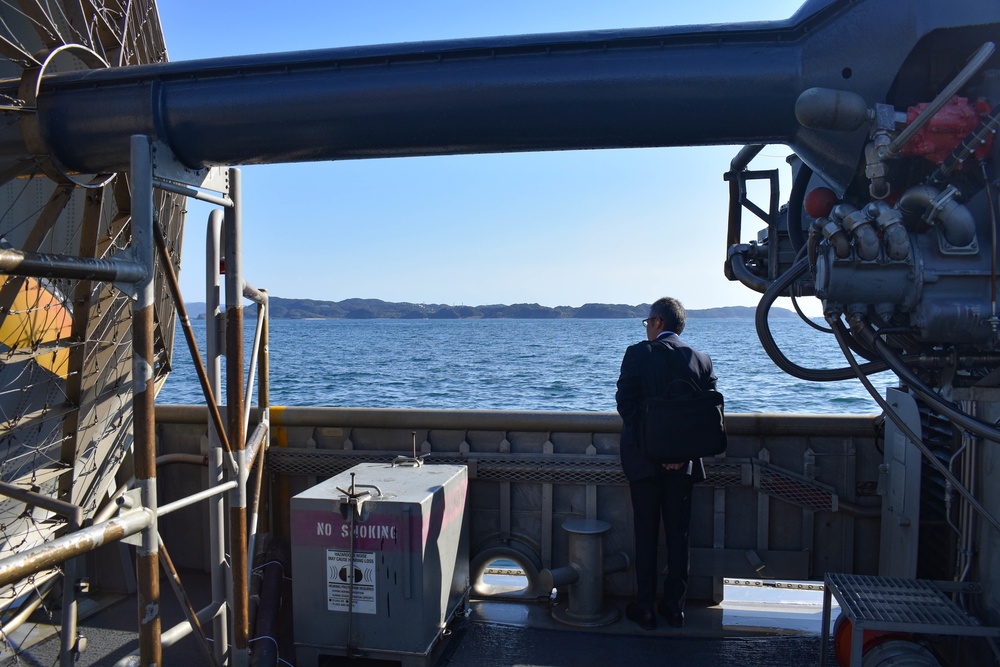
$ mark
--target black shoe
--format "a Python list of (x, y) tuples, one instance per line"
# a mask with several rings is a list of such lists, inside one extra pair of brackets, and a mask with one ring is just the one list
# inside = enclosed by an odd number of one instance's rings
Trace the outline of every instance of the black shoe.
[(635, 623), (645, 630), (651, 631), (656, 629), (656, 619), (652, 610), (641, 610), (635, 602), (627, 604), (625, 612), (626, 618)]
[(657, 606), (657, 613), (667, 619), (668, 625), (675, 628), (679, 628), (684, 626), (684, 616), (683, 612), (670, 612), (662, 600)]

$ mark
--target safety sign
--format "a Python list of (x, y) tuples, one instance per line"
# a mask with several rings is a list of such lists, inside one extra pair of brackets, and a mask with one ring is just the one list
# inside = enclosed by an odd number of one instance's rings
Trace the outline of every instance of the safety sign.
[(348, 611), (353, 603), (353, 611), (357, 613), (376, 614), (376, 575), (375, 552), (354, 552), (352, 569), (351, 551), (327, 549), (327, 585), (328, 611)]

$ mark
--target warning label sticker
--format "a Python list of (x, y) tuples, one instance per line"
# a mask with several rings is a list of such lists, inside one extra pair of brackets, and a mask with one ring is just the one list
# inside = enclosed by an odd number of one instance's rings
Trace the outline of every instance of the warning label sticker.
[(353, 611), (359, 613), (376, 614), (376, 577), (375, 552), (355, 552), (352, 567), (350, 551), (327, 549), (327, 587), (328, 611), (348, 611), (353, 601)]

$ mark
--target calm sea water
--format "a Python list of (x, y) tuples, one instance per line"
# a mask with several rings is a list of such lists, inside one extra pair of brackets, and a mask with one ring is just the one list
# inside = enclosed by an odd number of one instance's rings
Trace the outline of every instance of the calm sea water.
[[(644, 338), (644, 329), (639, 319), (561, 320), (277, 320), (270, 323), (271, 397), (272, 405), (401, 408), (589, 411), (615, 411), (614, 390), (625, 347)], [(797, 380), (780, 371), (766, 355), (756, 335), (752, 318), (730, 319), (690, 319), (682, 338), (712, 356), (728, 413), (877, 413), (878, 406), (857, 380), (829, 383), (814, 383)], [(835, 368), (847, 365), (832, 335), (816, 331), (794, 318), (770, 323), (776, 339), (789, 358), (802, 367)], [(157, 403), (204, 403), (182, 333), (178, 330), (174, 353), (174, 369), (157, 399)], [(895, 384), (894, 375), (884, 373), (871, 377), (880, 390)], [(204, 320), (192, 323), (204, 353)], [(247, 345), (253, 333), (248, 322)], [(246, 310), (249, 321), (255, 310)]]

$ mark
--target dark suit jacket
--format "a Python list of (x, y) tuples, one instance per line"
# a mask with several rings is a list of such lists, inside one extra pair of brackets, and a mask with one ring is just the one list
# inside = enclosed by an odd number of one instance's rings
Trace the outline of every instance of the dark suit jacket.
[[(631, 482), (657, 474), (661, 467), (645, 458), (639, 450), (635, 437), (641, 402), (645, 397), (669, 395), (671, 383), (679, 379), (694, 378), (702, 390), (715, 390), (717, 379), (713, 370), (711, 358), (684, 343), (675, 333), (659, 338), (657, 342), (644, 341), (627, 347), (622, 363), (616, 394), (617, 409), (623, 420), (620, 447), (620, 459), (625, 476)], [(652, 348), (664, 344), (673, 349), (671, 353), (679, 355), (683, 359), (690, 374), (687, 378), (679, 376), (678, 372), (668, 362), (664, 353)], [(704, 468), (700, 459), (693, 462), (692, 473), (695, 482), (705, 480)]]

